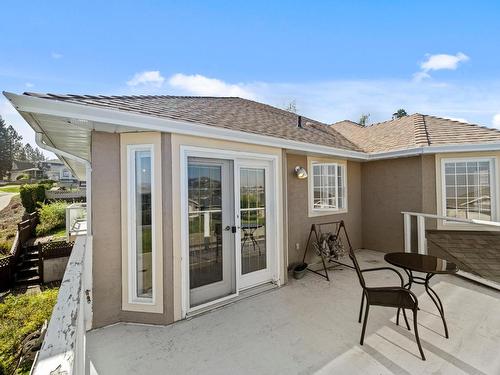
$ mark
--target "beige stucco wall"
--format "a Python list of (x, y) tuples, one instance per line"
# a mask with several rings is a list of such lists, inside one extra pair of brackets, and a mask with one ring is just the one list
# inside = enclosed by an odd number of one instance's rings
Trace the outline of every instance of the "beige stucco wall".
[[(308, 171), (309, 175), (308, 179), (300, 180), (295, 176), (294, 169), (297, 165), (307, 167), (307, 156), (287, 153), (286, 166), (287, 190), (288, 226), (288, 265), (291, 266), (302, 260), (302, 259), (312, 223), (317, 223), (340, 220), (344, 220), (347, 228), (350, 239), (354, 248), (360, 248), (362, 244), (361, 180), (361, 164), (357, 162), (347, 162), (347, 180), (348, 208), (347, 212), (338, 214), (310, 217), (308, 210), (308, 182), (311, 177), (311, 171)], [(331, 159), (332, 163), (339, 159)], [(311, 261), (311, 259), (306, 259), (306, 261)]]
[(173, 321), (172, 258), (171, 205), (171, 171), (170, 134), (162, 134), (162, 166), (169, 166), (162, 168), (163, 201), (163, 268), (164, 272), (163, 285), (163, 298), (164, 308), (162, 314), (122, 311), (122, 260), (121, 241), (120, 144), (120, 135), (93, 131), (92, 136), (92, 187), (93, 229), (93, 329), (121, 321), (157, 324), (169, 324)]
[[(363, 248), (386, 252), (393, 251), (403, 251), (404, 247), (403, 217), (400, 211), (407, 211), (422, 212), (422, 194), (423, 188), (422, 157), (414, 157), (367, 162), (362, 164), (362, 196), (363, 218)], [(426, 169), (425, 178), (427, 184), (431, 177)]]

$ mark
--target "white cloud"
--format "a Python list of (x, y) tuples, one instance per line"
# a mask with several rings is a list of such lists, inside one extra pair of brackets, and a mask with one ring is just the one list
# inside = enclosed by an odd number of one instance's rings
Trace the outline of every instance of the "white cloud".
[(419, 72), (414, 73), (413, 78), (414, 81), (416, 82), (420, 82), (426, 79), (432, 78), (431, 77), (427, 72), (421, 71)]
[(213, 78), (209, 78), (199, 74), (191, 75), (186, 75), (181, 73), (177, 73), (169, 78), (168, 82), (171, 87), (193, 95), (212, 96), (234, 96), (246, 98), (253, 98), (256, 96), (251, 91), (242, 84), (230, 84), (218, 79)]
[(427, 55), (427, 60), (421, 63), (420, 68), (421, 66), (422, 71), (426, 72), (434, 70), (440, 70), (444, 69), (451, 70), (455, 70), (460, 62), (464, 62), (469, 60), (468, 56), (461, 52), (460, 52), (455, 55), (443, 54)]
[(459, 64), (459, 63), (467, 61), (470, 59), (468, 56), (461, 52), (460, 52), (455, 55), (444, 54), (426, 55), (426, 60), (421, 63), (420, 66), (421, 70), (413, 74), (413, 82), (421, 82), (431, 78), (430, 71), (445, 70), (456, 70)]
[(139, 86), (151, 86), (159, 88), (164, 84), (165, 78), (161, 75), (159, 71), (143, 71), (145, 72), (136, 73), (128, 82), (127, 80), (127, 85), (132, 87)]
[(492, 126), (495, 128), (500, 129), (500, 113), (498, 113), (494, 115), (492, 121)]
[(56, 59), (60, 59), (64, 56), (60, 53), (56, 52), (52, 52), (51, 55), (52, 58), (58, 60)]

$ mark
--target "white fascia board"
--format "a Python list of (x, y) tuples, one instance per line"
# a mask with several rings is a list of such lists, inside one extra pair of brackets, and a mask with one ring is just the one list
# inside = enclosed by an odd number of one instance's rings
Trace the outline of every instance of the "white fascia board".
[(449, 145), (431, 146), (421, 147), (387, 152), (371, 153), (368, 154), (368, 160), (380, 160), (394, 158), (408, 157), (426, 154), (451, 153), (458, 152), (470, 152), (493, 151), (500, 150), (500, 143), (496, 142), (485, 142), (487, 143), (465, 144), (457, 144)]
[(257, 144), (265, 146), (275, 147), (344, 157), (349, 159), (366, 160), (368, 155), (363, 152), (353, 151), (285, 139), (212, 126), (204, 124), (156, 117), (147, 115), (95, 107), (72, 103), (4, 92), (4, 94), (11, 102), (18, 111), (49, 115), (86, 120), (94, 123), (89, 128), (83, 124), (72, 124), (72, 125), (94, 130), (100, 130), (99, 123), (111, 124), (146, 131), (157, 131), (196, 136), (214, 138), (238, 142)]

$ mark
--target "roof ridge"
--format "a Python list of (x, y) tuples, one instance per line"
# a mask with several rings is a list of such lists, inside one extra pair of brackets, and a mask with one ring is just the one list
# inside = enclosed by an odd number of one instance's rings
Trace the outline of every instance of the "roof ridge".
[(346, 119), (344, 120), (337, 121), (329, 125), (330, 126), (335, 126), (335, 125), (347, 122), (360, 127), (363, 128), (365, 128), (366, 127), (362, 125), (351, 120)]
[(415, 139), (415, 143), (420, 146), (430, 146), (431, 144), (428, 131), (427, 126), (424, 115), (417, 113), (410, 116), (413, 118), (415, 128), (414, 131)]
[(500, 133), (500, 129), (494, 128), (489, 127), (484, 125), (480, 125), (475, 123), (464, 122), (443, 117), (432, 115), (423, 115), (421, 116), (434, 118), (440, 120), (444, 120), (460, 124), (484, 129), (489, 130)]

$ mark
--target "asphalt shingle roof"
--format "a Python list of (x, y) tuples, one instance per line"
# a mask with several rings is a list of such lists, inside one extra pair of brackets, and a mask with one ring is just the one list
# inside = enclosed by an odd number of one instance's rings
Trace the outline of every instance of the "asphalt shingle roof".
[(104, 96), (25, 93), (25, 95), (121, 111), (137, 113), (159, 117), (199, 123), (217, 127), (270, 136), (290, 140), (354, 151), (362, 151), (359, 147), (325, 124), (302, 116), (302, 128), (297, 127), (298, 115), (264, 104), (249, 100), (236, 97), (201, 97), (179, 96)]
[(290, 140), (354, 151), (363, 151), (369, 153), (375, 153), (409, 149), (434, 145), (443, 145), (500, 142), (500, 131), (498, 130), (428, 115), (416, 114), (367, 126), (363, 126), (351, 121), (342, 121), (329, 125), (302, 116), (302, 127), (297, 127), (298, 115), (284, 110), (250, 100), (236, 97), (155, 96), (108, 96), (25, 93), (24, 95), (126, 112), (130, 112), (165, 118), (205, 124), (211, 126), (252, 133)]
[(417, 114), (412, 115), (367, 126), (363, 126), (351, 121), (343, 121), (332, 124), (332, 128), (356, 144), (366, 152), (372, 153), (394, 151), (428, 146), (500, 142), (500, 131), (498, 130), (481, 126), (428, 115)]

